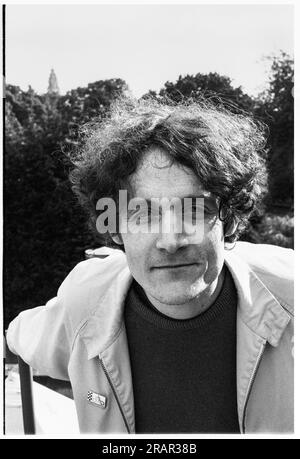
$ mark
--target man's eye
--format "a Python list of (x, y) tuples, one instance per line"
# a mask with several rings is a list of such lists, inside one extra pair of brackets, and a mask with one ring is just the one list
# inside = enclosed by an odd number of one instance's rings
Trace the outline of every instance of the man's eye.
[(196, 206), (192, 206), (189, 208), (184, 210), (184, 214), (183, 217), (186, 218), (191, 218), (194, 223), (196, 219), (196, 218), (205, 220), (209, 218), (213, 215), (213, 211), (210, 207), (206, 206), (205, 207), (201, 206), (198, 206), (194, 205)]
[(214, 213), (214, 209), (213, 209), (209, 207), (205, 207), (204, 209), (204, 213), (206, 214), (210, 214), (210, 215)]
[(147, 209), (149, 210), (145, 210), (143, 211), (138, 213), (139, 217), (140, 218), (144, 220), (149, 220), (149, 221), (154, 219), (155, 218), (159, 217), (159, 212), (157, 212), (154, 210), (150, 208)]
[(198, 212), (199, 214), (203, 212), (203, 213), (205, 212), (205, 208), (198, 206), (193, 206), (184, 210), (186, 211), (184, 212), (189, 213), (196, 214)]

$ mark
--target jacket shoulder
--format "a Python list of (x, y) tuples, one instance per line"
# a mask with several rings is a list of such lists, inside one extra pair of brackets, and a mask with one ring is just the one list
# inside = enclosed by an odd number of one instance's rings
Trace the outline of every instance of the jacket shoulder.
[(283, 306), (292, 314), (293, 310), (294, 265), (294, 250), (266, 244), (256, 244), (239, 241), (233, 250), (235, 254), (243, 259), (251, 269)]
[(113, 249), (102, 250), (107, 256), (104, 258), (92, 258), (78, 263), (69, 274), (61, 285), (58, 291), (58, 297), (63, 302), (64, 308), (68, 318), (69, 324), (75, 334), (94, 312), (100, 302), (113, 282), (117, 282), (118, 276), (127, 268), (127, 264), (125, 255), (122, 251)]

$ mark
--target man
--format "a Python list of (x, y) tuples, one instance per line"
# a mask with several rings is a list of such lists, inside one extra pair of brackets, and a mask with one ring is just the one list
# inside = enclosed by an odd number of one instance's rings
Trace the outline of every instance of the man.
[(105, 235), (107, 244), (121, 249), (101, 248), (108, 256), (103, 259), (95, 258), (79, 263), (60, 286), (56, 297), (43, 306), (22, 312), (10, 325), (7, 338), (10, 348), (33, 367), (55, 378), (71, 381), (81, 432), (184, 433), (292, 432), (293, 428), (292, 285), (292, 251), (278, 247), (236, 242), (265, 192), (264, 136), (261, 128), (250, 119), (204, 103), (170, 105), (149, 99), (139, 101), (119, 100), (108, 118), (89, 127), (85, 143), (75, 158), (71, 179), (74, 191), (91, 218), (92, 226)]

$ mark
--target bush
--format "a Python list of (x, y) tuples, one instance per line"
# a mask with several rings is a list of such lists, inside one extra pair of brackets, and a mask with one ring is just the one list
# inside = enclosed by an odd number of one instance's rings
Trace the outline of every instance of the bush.
[(292, 215), (286, 215), (280, 216), (268, 213), (261, 218), (255, 221), (251, 221), (247, 230), (241, 238), (243, 240), (255, 243), (271, 244), (283, 247), (290, 248), (294, 248), (294, 219)]

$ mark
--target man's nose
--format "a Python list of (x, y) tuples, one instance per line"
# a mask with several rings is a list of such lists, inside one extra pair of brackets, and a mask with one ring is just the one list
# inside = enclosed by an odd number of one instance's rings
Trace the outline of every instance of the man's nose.
[(176, 234), (172, 232), (168, 233), (162, 233), (158, 238), (156, 244), (157, 249), (162, 250), (164, 250), (170, 253), (174, 253), (182, 247), (184, 247), (188, 245), (187, 239), (181, 234)]
[(185, 233), (184, 233), (183, 229), (177, 226), (178, 222), (175, 215), (169, 214), (165, 221), (165, 225), (162, 229), (157, 238), (156, 245), (157, 249), (166, 251), (170, 253), (174, 253), (180, 248), (188, 245), (188, 240)]

